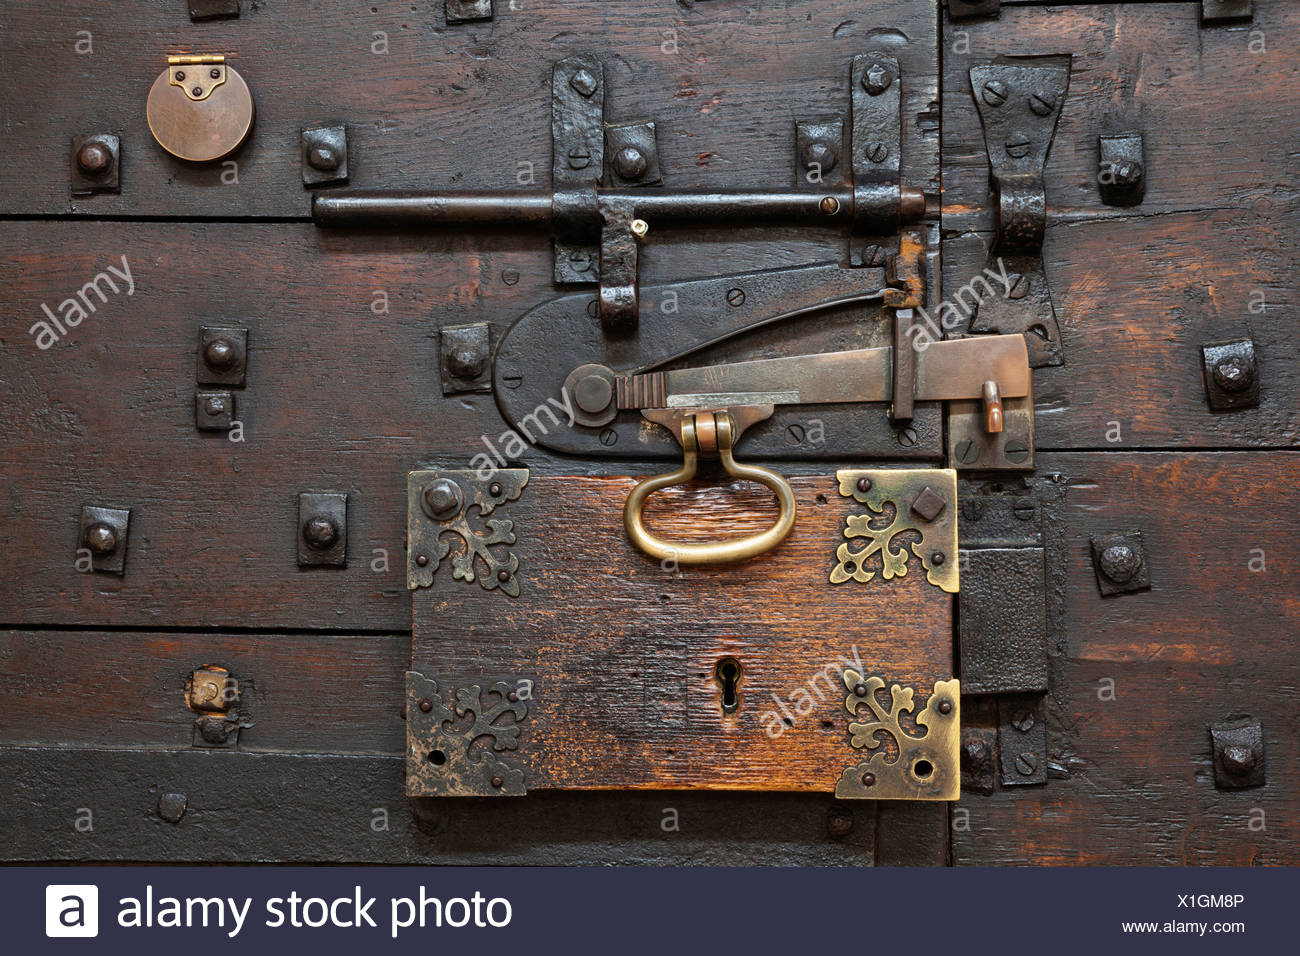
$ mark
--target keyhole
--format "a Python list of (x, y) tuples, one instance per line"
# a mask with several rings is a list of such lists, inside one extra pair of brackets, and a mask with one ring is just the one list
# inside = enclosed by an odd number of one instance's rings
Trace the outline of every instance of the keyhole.
[(722, 693), (722, 710), (724, 714), (730, 714), (736, 711), (739, 705), (737, 688), (741, 675), (741, 667), (739, 661), (734, 658), (728, 657), (719, 661), (715, 669), (715, 678), (721, 687)]

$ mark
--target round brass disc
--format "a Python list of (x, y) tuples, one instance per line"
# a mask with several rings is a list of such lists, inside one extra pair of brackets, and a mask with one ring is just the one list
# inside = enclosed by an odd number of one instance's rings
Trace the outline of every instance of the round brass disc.
[(191, 101), (181, 88), (170, 83), (171, 68), (164, 70), (153, 85), (147, 100), (147, 120), (153, 136), (166, 151), (181, 159), (194, 162), (210, 162), (229, 155), (244, 142), (253, 125), (254, 105), (250, 90), (241, 76), (227, 64), (225, 82), (213, 89), (207, 99), (199, 102)]

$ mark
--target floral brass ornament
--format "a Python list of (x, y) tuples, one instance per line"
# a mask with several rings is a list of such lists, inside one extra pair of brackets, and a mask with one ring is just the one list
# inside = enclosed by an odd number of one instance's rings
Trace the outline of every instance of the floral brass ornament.
[[(851, 747), (873, 753), (866, 759), (845, 769), (836, 784), (835, 797), (843, 799), (887, 799), (952, 801), (960, 798), (960, 682), (956, 679), (936, 682), (925, 708), (916, 715), (915, 689), (895, 683), (888, 684), (889, 704), (883, 705), (877, 693), (886, 689), (886, 681), (878, 676), (865, 676), (852, 668), (842, 674), (847, 693), (844, 706), (852, 718), (848, 725)], [(915, 732), (904, 726), (901, 717), (914, 715)]]
[(408, 512), (407, 587), (413, 589), (431, 586), (440, 564), (451, 554), (452, 580), (479, 583), (485, 590), (499, 589), (511, 597), (519, 596), (518, 558), (507, 546), (517, 543), (513, 521), (504, 517), (489, 517), (497, 508), (520, 497), (529, 479), (529, 469), (499, 469), (486, 478), (471, 470), (425, 470), (408, 472)]
[[(867, 583), (879, 576), (886, 581), (907, 575), (910, 559), (916, 558), (924, 569), (929, 583), (951, 594), (959, 591), (957, 536), (956, 471), (951, 469), (849, 469), (837, 471), (838, 493), (867, 506), (867, 513), (847, 515), (842, 535), (850, 541), (839, 545), (828, 581), (834, 585), (851, 581)], [(866, 539), (862, 546), (855, 544), (856, 539)]]
[(496, 680), (459, 686), (444, 698), (435, 679), (415, 671), (407, 672), (407, 743), (406, 766), (407, 792), (408, 796), (468, 796), (525, 795), (524, 770), (503, 758), (499, 752), (517, 750), (521, 729), (518, 723), (528, 716), (528, 702), (520, 687), (532, 687), (531, 681)]

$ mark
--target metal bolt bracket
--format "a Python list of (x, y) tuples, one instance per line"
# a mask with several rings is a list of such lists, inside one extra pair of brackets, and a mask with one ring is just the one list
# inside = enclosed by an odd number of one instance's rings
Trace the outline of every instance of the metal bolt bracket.
[(1098, 136), (1099, 158), (1098, 181), (1101, 198), (1108, 205), (1122, 207), (1134, 206), (1141, 203), (1145, 194), (1145, 165), (1142, 134), (1137, 131)]
[(72, 196), (83, 196), (101, 192), (120, 192), (120, 137), (109, 132), (74, 136), (71, 140), (70, 155), (70, 185)]
[(796, 122), (795, 140), (796, 160), (795, 185), (816, 191), (831, 186), (844, 185), (850, 165), (842, 161), (844, 150), (844, 119), (838, 116)]
[(236, 327), (213, 327), (203, 326), (199, 332), (196, 362), (196, 382), (205, 385), (224, 385), (240, 387), (245, 386), (248, 329)]
[(1252, 0), (1202, 0), (1202, 6), (1200, 20), (1201, 25), (1251, 20), (1253, 16), (1253, 5)]
[(201, 431), (215, 431), (230, 432), (235, 420), (236, 411), (234, 394), (229, 391), (200, 391), (195, 392), (195, 420), (196, 428)]
[(466, 325), (443, 327), (439, 333), (442, 394), (448, 395), (472, 392), (492, 392), (491, 343), (491, 330), (487, 322)]
[(493, 19), (493, 7), (492, 0), (445, 0), (444, 7), (447, 25), (483, 21), (489, 21)]
[(349, 177), (347, 133), (345, 125), (305, 129), (301, 130), (300, 143), (302, 180), (305, 187), (347, 182)]
[(199, 21), (222, 18), (237, 18), (240, 14), (240, 0), (188, 0), (189, 14), (192, 21)]
[(347, 495), (343, 493), (302, 493), (298, 495), (297, 562), (299, 567), (346, 566), (347, 540)]
[(1097, 583), (1102, 596), (1138, 592), (1150, 589), (1149, 568), (1144, 554), (1142, 533), (1139, 529), (1093, 536), (1090, 543)]
[(605, 126), (605, 156), (609, 158), (609, 168), (605, 181), (610, 185), (642, 186), (657, 185), (663, 183), (655, 123), (650, 121)]
[(123, 575), (128, 541), (130, 509), (119, 509), (87, 505), (82, 507), (78, 540), (78, 559), (82, 550), (90, 551), (92, 571)]
[(1208, 402), (1211, 411), (1222, 411), (1253, 408), (1259, 406), (1260, 394), (1259, 372), (1253, 340), (1248, 338), (1226, 342), (1202, 345), (1202, 372)]
[(998, 732), (1001, 778), (1002, 786), (1036, 785), (1045, 783), (1047, 766), (1045, 697), (1040, 694), (1028, 695), (1004, 695), (998, 697), (999, 728)]
[(1212, 747), (1212, 758), (1215, 786), (1219, 789), (1240, 789), (1265, 785), (1266, 755), (1261, 721), (1248, 716), (1239, 716), (1209, 725)]

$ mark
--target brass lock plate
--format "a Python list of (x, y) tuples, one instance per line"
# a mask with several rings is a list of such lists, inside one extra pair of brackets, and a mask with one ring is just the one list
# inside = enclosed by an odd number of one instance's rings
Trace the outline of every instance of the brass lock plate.
[(240, 74), (227, 63), (224, 55), (204, 56), (170, 56), (167, 68), (154, 83), (147, 100), (147, 118), (150, 129), (157, 142), (173, 156), (191, 162), (211, 162), (225, 157), (242, 145), (251, 130), (254, 117), (254, 104), (250, 90)]

